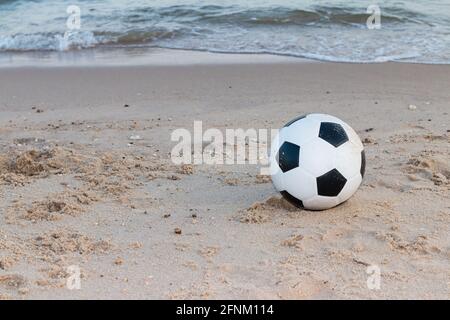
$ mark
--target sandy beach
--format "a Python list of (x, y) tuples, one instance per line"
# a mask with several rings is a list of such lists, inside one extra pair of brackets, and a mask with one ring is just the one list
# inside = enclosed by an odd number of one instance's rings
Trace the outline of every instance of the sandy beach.
[[(359, 64), (312, 62), (280, 57), (191, 53), (191, 58), (183, 60), (183, 52), (172, 51), (170, 60), (158, 58), (136, 64), (13, 66), (0, 68), (0, 299), (296, 299), (450, 299), (450, 66), (400, 63)], [(357, 131), (365, 146), (367, 161), (366, 175), (358, 192), (348, 201), (333, 209), (317, 212), (296, 209), (284, 201), (256, 165), (174, 165), (169, 155), (174, 145), (170, 133), (177, 128), (192, 130), (194, 120), (203, 121), (204, 128), (279, 128), (293, 117), (310, 112), (328, 113), (343, 119)], [(381, 276), (380, 288), (373, 290), (367, 287), (368, 266), (378, 266)], [(81, 289), (69, 290), (67, 282), (74, 267), (81, 271)]]

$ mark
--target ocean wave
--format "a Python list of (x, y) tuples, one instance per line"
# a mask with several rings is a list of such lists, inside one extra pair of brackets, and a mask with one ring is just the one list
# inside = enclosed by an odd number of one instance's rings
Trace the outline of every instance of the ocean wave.
[(161, 30), (143, 31), (130, 31), (124, 34), (111, 38), (108, 42), (108, 44), (114, 44), (127, 45), (140, 44), (151, 43), (156, 40), (169, 39), (176, 37), (179, 33), (175, 30), (169, 30), (159, 29)]
[[(240, 3), (229, 5), (189, 5), (183, 4), (167, 6), (162, 2), (150, 6), (142, 2), (120, 8), (111, 0), (99, 0), (91, 3), (82, 3), (82, 27), (80, 31), (65, 33), (67, 15), (64, 4), (61, 10), (53, 10), (48, 3), (59, 4), (63, 0), (33, 1), (33, 9), (40, 8), (49, 9), (41, 11), (33, 10), (36, 14), (16, 27), (17, 17), (27, 17), (24, 10), (30, 10), (26, 0), (10, 0), (8, 5), (0, 0), (0, 10), (5, 9), (0, 24), (0, 51), (60, 51), (79, 50), (106, 45), (110, 47), (155, 47), (235, 53), (262, 53), (291, 56), (329, 61), (352, 62), (412, 61), (431, 63), (440, 62), (450, 63), (450, 36), (449, 15), (441, 10), (422, 11), (417, 7), (397, 6), (387, 1), (382, 5), (381, 30), (368, 30), (366, 25), (369, 15), (359, 2), (344, 1), (337, 5), (317, 5), (322, 1), (311, 1), (308, 5), (286, 4), (282, 6), (269, 2), (265, 5), (253, 6)], [(28, 34), (23, 30), (34, 30)], [(423, 3), (420, 9), (428, 5)], [(171, 0), (176, 3), (182, 0)]]
[[(177, 5), (179, 6), (163, 7), (159, 8), (149, 7), (141, 9), (130, 15), (130, 21), (138, 22), (142, 22), (149, 18), (170, 19), (179, 19), (180, 22), (195, 22), (200, 23), (205, 22), (213, 24), (233, 23), (237, 25), (256, 24), (275, 25), (298, 24), (309, 24), (313, 22), (327, 24), (361, 24), (365, 25), (367, 20), (370, 16), (363, 7), (356, 9), (352, 7), (332, 7), (318, 6), (308, 9), (301, 9), (290, 7), (277, 6), (248, 8), (243, 8), (239, 6), (195, 6)], [(407, 22), (420, 24), (424, 23), (426, 16), (422, 15), (410, 10), (401, 10), (393, 8), (383, 8), (384, 11), (382, 16), (384, 23), (398, 23)]]
[(120, 45), (122, 46), (131, 45), (151, 44), (153, 41), (174, 38), (179, 34), (175, 31), (164, 30), (142, 31), (132, 31), (123, 34), (112, 32), (103, 32), (75, 31), (63, 33), (23, 34), (19, 34), (12, 36), (0, 36), (0, 51), (61, 51), (78, 50), (92, 48), (102, 45)]
[(85, 49), (94, 47), (103, 42), (91, 32), (68, 32), (63, 34), (57, 33), (19, 34), (11, 36), (0, 36), (0, 51), (61, 51)]

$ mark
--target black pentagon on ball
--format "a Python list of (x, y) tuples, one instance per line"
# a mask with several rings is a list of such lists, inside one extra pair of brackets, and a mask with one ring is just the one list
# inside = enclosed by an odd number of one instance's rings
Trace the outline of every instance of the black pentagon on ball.
[(290, 193), (286, 191), (282, 191), (280, 192), (284, 199), (285, 199), (290, 203), (295, 206), (299, 208), (304, 208), (302, 201), (295, 197), (290, 194)]
[(361, 165), (360, 172), (362, 177), (364, 177), (366, 165), (366, 161), (365, 152), (364, 149), (361, 153)]
[(286, 127), (287, 127), (291, 125), (297, 121), (302, 119), (306, 117), (308, 115), (307, 114), (303, 115), (302, 115), (295, 118), (291, 120), (283, 126)]
[(276, 159), (278, 164), (283, 173), (293, 169), (299, 166), (299, 160), (300, 148), (298, 145), (288, 142), (284, 142), (279, 149), (278, 154), (277, 152)]
[(344, 129), (340, 124), (329, 122), (322, 122), (320, 127), (319, 136), (321, 138), (335, 147), (338, 147), (349, 140), (347, 135)]
[(337, 169), (334, 169), (321, 176), (316, 178), (317, 182), (317, 189), (318, 195), (323, 196), (334, 197), (338, 195), (342, 190), (346, 184), (347, 180)]

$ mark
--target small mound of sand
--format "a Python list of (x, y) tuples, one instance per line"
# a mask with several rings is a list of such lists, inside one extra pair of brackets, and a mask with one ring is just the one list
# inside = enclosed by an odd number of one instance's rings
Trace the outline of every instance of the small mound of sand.
[(436, 185), (446, 185), (450, 183), (450, 164), (448, 160), (444, 156), (436, 154), (431, 154), (426, 152), (422, 152), (422, 153), (416, 156), (411, 157), (407, 163), (406, 169), (407, 173), (412, 174), (417, 174), (423, 178), (430, 180)]
[[(64, 215), (75, 216), (85, 211), (84, 206), (89, 205), (99, 200), (99, 199), (94, 193), (84, 190), (77, 190), (73, 191), (69, 191), (59, 194), (51, 196), (44, 200), (34, 201), (29, 208), (27, 208), (25, 213), (20, 216), (23, 219), (35, 222), (38, 221), (54, 221), (59, 219)], [(13, 212), (16, 212), (21, 209), (16, 207)], [(9, 216), (10, 220), (13, 216)]]
[[(78, 178), (87, 184), (90, 189), (100, 192), (106, 195), (117, 197), (121, 197), (135, 186), (139, 186), (146, 181), (155, 179), (158, 175), (157, 173), (166, 170), (165, 166), (156, 164), (139, 156), (130, 156), (121, 154), (109, 153), (103, 153), (98, 155), (91, 155), (91, 161), (79, 167), (79, 171)], [(161, 174), (159, 177), (163, 177)]]
[(34, 149), (22, 152), (13, 152), (9, 158), (3, 161), (2, 171), (0, 173), (4, 173), (5, 168), (7, 172), (30, 177), (45, 174), (49, 174), (53, 172), (60, 173), (60, 172), (73, 167), (78, 164), (78, 162), (72, 151), (61, 148), (53, 148), (49, 149), (36, 150)]
[(386, 241), (392, 250), (403, 252), (409, 254), (422, 254), (422, 255), (441, 252), (440, 248), (430, 243), (428, 237), (424, 235), (420, 235), (416, 237), (413, 241), (407, 241), (405, 240), (397, 234), (393, 233), (389, 233), (378, 236), (379, 239)]
[(10, 256), (6, 256), (2, 257), (0, 255), (0, 269), (3, 270), (7, 270), (11, 268), (14, 264), (16, 261), (15, 259)]
[(426, 134), (427, 135), (423, 135), (423, 137), (425, 140), (432, 141), (446, 141), (450, 140), (450, 136), (448, 135), (442, 135)]
[(22, 151), (14, 150), (7, 152), (8, 156), (2, 156), (0, 159), (0, 180), (6, 183), (17, 185), (23, 185), (28, 182), (30, 178), (46, 177), (52, 174), (56, 174), (67, 173), (76, 170), (79, 164), (80, 159), (71, 150), (58, 147), (52, 148), (47, 147), (40, 149), (34, 149)]
[(14, 274), (10, 274), (12, 275), (6, 275), (0, 276), (0, 285), (9, 289), (18, 289), (23, 287), (27, 284), (27, 280), (22, 276)]
[(271, 181), (271, 177), (268, 175), (263, 175), (260, 174), (256, 175), (255, 183), (256, 182), (258, 184), (270, 183)]
[[(16, 261), (22, 260), (28, 262), (37, 261), (50, 263), (40, 270), (38, 270), (46, 275), (45, 279), (38, 280), (36, 284), (40, 286), (54, 286), (58, 287), (66, 283), (59, 281), (67, 279), (67, 266), (73, 263), (79, 264), (80, 255), (87, 256), (106, 253), (113, 248), (112, 243), (105, 240), (92, 238), (75, 231), (68, 229), (60, 229), (49, 232), (36, 237), (26, 239), (21, 242), (22, 246), (17, 245), (17, 239), (6, 235), (0, 232), (0, 253), (9, 255), (0, 256), (0, 271), (10, 269)], [(10, 290), (17, 289), (20, 294), (26, 294), (28, 290), (26, 287), (27, 281), (22, 275), (10, 275), (0, 276), (0, 292), (2, 286)]]
[(302, 248), (301, 243), (302, 239), (303, 241), (304, 236), (299, 234), (300, 235), (294, 235), (289, 238), (282, 241), (281, 244), (283, 246), (292, 247), (300, 249)]
[(16, 237), (11, 236), (4, 233), (0, 230), (0, 270), (7, 270), (11, 268), (22, 256), (24, 251), (24, 246), (21, 240)]
[(265, 205), (270, 207), (271, 208), (286, 210), (292, 212), (298, 211), (299, 209), (294, 206), (282, 197), (278, 197), (274, 196), (272, 197), (271, 197), (265, 201)]
[(177, 173), (187, 175), (192, 175), (194, 173), (194, 169), (193, 165), (185, 164), (178, 168)]
[(96, 253), (105, 253), (113, 247), (110, 242), (103, 240), (98, 241), (76, 232), (68, 230), (61, 230), (48, 233), (37, 237), (32, 241), (36, 250), (41, 254), (43, 260), (50, 260), (55, 257), (59, 257), (71, 253), (76, 253), (82, 255), (86, 255)]
[(241, 212), (240, 221), (244, 223), (263, 223), (268, 221), (272, 218), (274, 214), (274, 210), (278, 210), (290, 212), (297, 212), (299, 209), (295, 207), (283, 198), (274, 196), (263, 202), (257, 202), (247, 209)]
[(203, 248), (199, 250), (199, 254), (205, 258), (209, 258), (214, 256), (218, 253), (220, 249), (219, 247), (209, 246), (204, 248)]
[(27, 176), (31, 176), (38, 175), (46, 169), (44, 166), (44, 162), (49, 159), (53, 155), (49, 152), (40, 152), (35, 150), (31, 150), (19, 155), (11, 161), (10, 165), (10, 169), (13, 173), (26, 175)]
[(229, 186), (237, 186), (240, 182), (240, 180), (236, 178), (226, 178), (225, 180), (224, 178), (224, 183)]
[(82, 211), (82, 209), (80, 206), (73, 204), (68, 201), (43, 200), (45, 201), (38, 201), (33, 203), (31, 209), (30, 207), (22, 217), (23, 219), (31, 221), (54, 221), (59, 219), (61, 215), (74, 215)]

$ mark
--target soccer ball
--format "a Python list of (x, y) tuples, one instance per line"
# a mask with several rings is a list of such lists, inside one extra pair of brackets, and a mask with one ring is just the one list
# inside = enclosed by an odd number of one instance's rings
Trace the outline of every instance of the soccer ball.
[(270, 158), (270, 171), (272, 180), (275, 187), (283, 196), (287, 200), (298, 207), (313, 210), (322, 210), (334, 207), (347, 200), (355, 193), (362, 181), (365, 171), (365, 157), (363, 144), (357, 134), (348, 124), (333, 116), (324, 114), (308, 114), (292, 120), (282, 128), (272, 142)]

